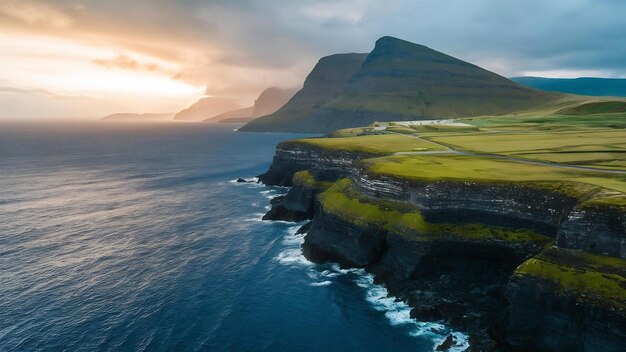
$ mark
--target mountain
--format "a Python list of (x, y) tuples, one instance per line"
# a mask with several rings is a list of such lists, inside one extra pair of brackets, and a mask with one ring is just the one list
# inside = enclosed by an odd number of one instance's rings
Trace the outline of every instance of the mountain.
[(248, 122), (258, 117), (274, 113), (288, 102), (291, 97), (293, 97), (297, 90), (295, 89), (284, 89), (273, 87), (264, 90), (255, 101), (253, 106), (223, 113), (205, 120), (211, 122), (234, 123), (243, 123)]
[(229, 123), (229, 121), (242, 121), (247, 122), (253, 119), (254, 106), (249, 106), (251, 107), (242, 108), (220, 114), (216, 116), (211, 117), (203, 121), (210, 122), (222, 122)]
[(274, 113), (282, 107), (297, 93), (298, 89), (283, 89), (272, 87), (263, 91), (255, 101), (253, 108), (253, 116), (258, 117), (268, 115)]
[[(502, 76), (421, 45), (391, 37), (382, 37), (377, 41), (373, 50), (359, 66), (358, 61), (365, 56), (353, 53), (350, 69), (335, 67), (335, 62), (318, 63), (305, 82), (304, 87), (287, 105), (272, 115), (260, 118), (245, 126), (240, 130), (249, 131), (305, 132), (322, 133), (343, 128), (368, 125), (376, 121), (417, 120), (447, 118), (482, 115), (498, 115), (526, 109), (557, 99), (560, 94), (544, 92), (521, 86)], [(315, 101), (315, 104), (294, 104), (302, 93), (306, 93), (307, 101)], [(323, 80), (312, 81), (318, 76), (319, 66), (325, 68)], [(307, 89), (312, 84), (316, 90)], [(328, 81), (338, 83), (329, 86)]]
[(175, 115), (174, 120), (178, 120), (201, 121), (206, 119), (223, 113), (241, 108), (237, 101), (233, 99), (221, 98), (207, 97), (202, 99), (190, 106), (190, 107), (179, 112)]
[(591, 96), (605, 96), (626, 97), (626, 79), (598, 78), (587, 77), (579, 78), (553, 78), (531, 77), (513, 77), (511, 80), (522, 85), (546, 91), (558, 92)]
[(173, 120), (176, 113), (115, 113), (102, 117), (101, 120), (133, 121), (131, 120), (140, 121), (153, 121), (157, 120), (161, 121), (166, 120)]
[(261, 117), (244, 126), (239, 130), (250, 131), (297, 131), (301, 122), (310, 123), (311, 117), (313, 113), (343, 92), (349, 80), (360, 68), (368, 54), (350, 54), (337, 54), (321, 58), (307, 77), (302, 88), (281, 108), (273, 114)]

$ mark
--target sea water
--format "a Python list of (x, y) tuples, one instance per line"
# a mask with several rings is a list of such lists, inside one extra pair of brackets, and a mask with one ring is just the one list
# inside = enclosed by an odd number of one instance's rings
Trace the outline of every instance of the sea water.
[[(343, 270), (332, 264), (318, 265), (308, 262), (299, 251), (304, 237), (295, 233), (301, 224), (260, 221), (272, 197), (285, 193), (287, 189), (234, 181), (241, 176), (251, 181), (269, 167), (276, 143), (302, 135), (235, 132), (232, 125), (190, 124), (127, 124), (97, 122), (50, 124), (0, 123), (0, 351), (431, 351), (450, 331), (442, 324), (417, 322), (409, 318), (409, 306), (388, 296), (385, 288), (374, 284), (372, 276), (361, 269)], [(460, 341), (466, 336), (455, 332)]]

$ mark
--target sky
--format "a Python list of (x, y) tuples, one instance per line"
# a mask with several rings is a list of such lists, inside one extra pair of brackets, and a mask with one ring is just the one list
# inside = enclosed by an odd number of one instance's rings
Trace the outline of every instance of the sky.
[(340, 52), (369, 52), (378, 37), (389, 35), (425, 45), (506, 76), (577, 77), (581, 76), (626, 77), (626, 1), (618, 0), (385, 0), (222, 0), (0, 0), (0, 118), (92, 118), (116, 112), (172, 112), (182, 109), (204, 96), (235, 98), (243, 104), (250, 104), (263, 89), (273, 86), (287, 88), (298, 87), (320, 57)]

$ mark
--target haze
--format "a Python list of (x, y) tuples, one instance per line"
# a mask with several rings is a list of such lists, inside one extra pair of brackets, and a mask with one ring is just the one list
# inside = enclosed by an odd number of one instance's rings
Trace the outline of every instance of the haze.
[(147, 0), (133, 1), (60, 0), (54, 1), (0, 0), (0, 119), (94, 118), (117, 112), (145, 113), (179, 111), (204, 96), (235, 98), (243, 104), (250, 104), (262, 90), (271, 86), (290, 88), (301, 85), (306, 75), (321, 56), (341, 52), (368, 52), (378, 36), (390, 35), (426, 45), (507, 76), (577, 77), (581, 76), (626, 77), (626, 44), (624, 40), (626, 3), (618, 0), (589, 0), (501, 2), (496, 0), (388, 1), (361, 0), (325, 1), (296, 1), (280, 0), (256, 1)]

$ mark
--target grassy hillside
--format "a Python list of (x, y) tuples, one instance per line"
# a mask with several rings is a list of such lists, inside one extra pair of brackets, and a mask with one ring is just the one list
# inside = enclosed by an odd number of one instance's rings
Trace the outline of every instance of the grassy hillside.
[(246, 126), (241, 130), (254, 131), (276, 131), (324, 133), (343, 128), (367, 125), (375, 121), (416, 120), (487, 115), (498, 115), (533, 108), (562, 98), (561, 94), (544, 92), (521, 86), (497, 74), (423, 46), (391, 37), (383, 37), (377, 41), (374, 49), (366, 58), (362, 55), (343, 56), (337, 55), (322, 59), (308, 77), (303, 89), (282, 109), (276, 113), (260, 119)]
[(546, 93), (522, 87), (503, 77), (471, 64), (420, 45), (390, 37), (383, 37), (377, 41), (376, 45), (361, 68), (350, 81), (344, 93), (325, 106), (317, 116), (318, 120), (332, 118), (335, 126), (339, 119), (336, 115), (342, 116), (358, 111), (364, 125), (374, 121), (403, 120), (415, 120), (431, 118), (470, 116), (490, 114), (494, 115), (531, 108), (556, 98), (556, 95)]

